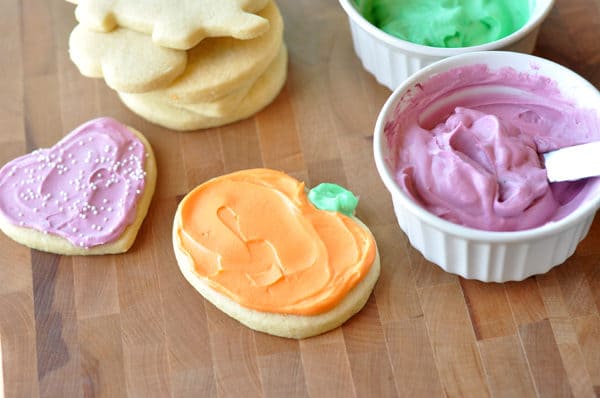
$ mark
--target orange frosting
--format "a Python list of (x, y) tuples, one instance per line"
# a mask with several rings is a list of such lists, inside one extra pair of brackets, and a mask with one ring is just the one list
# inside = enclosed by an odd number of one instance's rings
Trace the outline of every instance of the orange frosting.
[(237, 172), (210, 180), (190, 192), (182, 201), (176, 222), (176, 242), (193, 263), (197, 275), (202, 278), (212, 287), (245, 307), (265, 312), (305, 315), (315, 315), (328, 311), (338, 304), (352, 288), (356, 286), (368, 272), (375, 258), (376, 248), (372, 235), (351, 218), (340, 213), (316, 209), (309, 200), (305, 192), (304, 184), (281, 172), (265, 169), (255, 169)]

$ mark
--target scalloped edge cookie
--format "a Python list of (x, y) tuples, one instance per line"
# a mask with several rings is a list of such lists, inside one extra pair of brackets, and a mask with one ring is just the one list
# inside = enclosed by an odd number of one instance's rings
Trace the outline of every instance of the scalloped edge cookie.
[(146, 35), (126, 29), (118, 28), (108, 33), (103, 33), (90, 30), (81, 25), (77, 25), (70, 34), (69, 41), (69, 56), (82, 75), (94, 78), (103, 78), (108, 86), (117, 91), (132, 93), (143, 93), (166, 87), (185, 71), (187, 64), (187, 52), (156, 46)]
[(102, 32), (110, 32), (119, 26), (150, 35), (153, 41), (160, 46), (184, 50), (190, 49), (208, 37), (231, 37), (243, 40), (255, 38), (265, 33), (269, 28), (269, 22), (256, 13), (265, 7), (269, 0), (172, 0), (167, 2), (162, 0), (69, 0), (77, 5), (75, 12), (77, 20), (88, 28)]
[(237, 104), (233, 110), (222, 117), (212, 117), (187, 109), (175, 106), (155, 95), (149, 96), (123, 93), (119, 93), (119, 97), (130, 110), (147, 120), (167, 128), (184, 131), (202, 129), (220, 126), (250, 117), (268, 105), (277, 97), (285, 82), (287, 75), (287, 47), (282, 46), (279, 55), (274, 62), (272, 70), (268, 73), (263, 74), (256, 82), (245, 97)]

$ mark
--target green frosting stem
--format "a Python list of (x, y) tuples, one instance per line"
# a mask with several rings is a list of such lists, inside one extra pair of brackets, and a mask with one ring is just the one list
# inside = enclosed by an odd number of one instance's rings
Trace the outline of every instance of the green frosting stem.
[(415, 43), (435, 47), (465, 47), (478, 45), (494, 41), (509, 35), (523, 26), (527, 21), (530, 15), (530, 1), (526, 0), (354, 0), (358, 11), (370, 22), (382, 30), (396, 37)]
[(336, 184), (328, 183), (322, 183), (311, 189), (308, 194), (309, 199), (318, 209), (339, 212), (348, 216), (352, 216), (358, 203), (358, 198), (350, 191)]

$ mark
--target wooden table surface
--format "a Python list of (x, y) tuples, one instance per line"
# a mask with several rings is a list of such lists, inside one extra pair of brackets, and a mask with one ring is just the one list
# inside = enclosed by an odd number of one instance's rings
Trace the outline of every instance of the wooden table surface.
[[(286, 25), (285, 37), (290, 57), (288, 81), (276, 101), (253, 118), (229, 126), (192, 133), (178, 133), (149, 124), (128, 111), (102, 81), (82, 77), (70, 61), (67, 50), (68, 35), (75, 24), (72, 5), (60, 0), (1, 0), (0, 9), (0, 165), (35, 148), (50, 146), (81, 122), (102, 115), (112, 116), (144, 132), (155, 149), (159, 168), (157, 191), (134, 247), (126, 254), (97, 257), (66, 257), (30, 250), (0, 235), (0, 396), (86, 397), (314, 396), (333, 397), (439, 396), (508, 397), (600, 396), (600, 222), (598, 218), (572, 258), (547, 274), (516, 283), (488, 284), (466, 280), (440, 270), (411, 248), (395, 221), (390, 198), (378, 177), (372, 157), (372, 131), (378, 111), (390, 92), (364, 71), (354, 53), (345, 14), (335, 0), (278, 0)], [(346, 186), (360, 195), (358, 215), (372, 228), (381, 252), (382, 275), (365, 308), (342, 327), (324, 335), (300, 341), (278, 338), (246, 329), (207, 303), (180, 275), (170, 244), (171, 221), (178, 201), (187, 191), (211, 177), (239, 169), (262, 166), (284, 170), (312, 185), (329, 180)], [(600, 87), (600, 0), (559, 0), (542, 28), (536, 53), (568, 66)]]

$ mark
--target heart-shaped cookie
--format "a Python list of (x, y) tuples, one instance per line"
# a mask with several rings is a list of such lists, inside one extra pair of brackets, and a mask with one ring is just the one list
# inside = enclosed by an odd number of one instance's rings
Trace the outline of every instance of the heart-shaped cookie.
[(131, 246), (147, 210), (154, 190), (156, 175), (155, 161), (150, 145), (140, 133), (109, 118), (99, 118), (81, 125), (50, 148), (39, 149), (11, 161), (0, 169), (0, 227), (9, 237), (32, 248), (62, 254), (100, 254), (126, 251)]
[[(302, 183), (284, 173), (267, 169), (254, 169), (241, 171), (212, 179), (194, 189), (181, 202), (175, 216), (173, 235), (174, 248), (179, 265), (185, 277), (205, 297), (223, 311), (254, 329), (286, 337), (305, 337), (323, 332), (339, 325), (363, 307), (379, 275), (379, 264), (375, 242), (367, 227), (355, 218), (333, 210), (322, 210), (310, 202)], [(320, 192), (321, 204), (348, 203), (329, 197), (336, 192), (326, 185), (326, 193)]]

